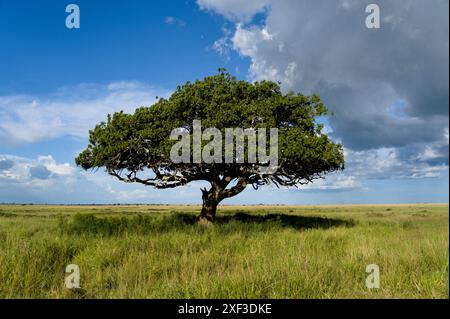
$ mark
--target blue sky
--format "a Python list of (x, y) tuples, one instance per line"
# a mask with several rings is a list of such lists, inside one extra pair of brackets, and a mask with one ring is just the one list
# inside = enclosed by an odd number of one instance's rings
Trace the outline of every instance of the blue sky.
[[(235, 59), (229, 63), (223, 60), (214, 51), (206, 49), (223, 34), (221, 28), (226, 22), (223, 18), (200, 11), (194, 1), (172, 1), (155, 2), (139, 1), (122, 2), (118, 1), (77, 1), (81, 12), (81, 28), (77, 30), (67, 30), (64, 23), (67, 15), (64, 10), (68, 2), (60, 1), (2, 1), (0, 36), (5, 50), (1, 50), (2, 69), (6, 71), (0, 79), (1, 93), (42, 93), (51, 92), (62, 86), (68, 86), (86, 82), (105, 83), (116, 81), (136, 80), (169, 88), (184, 82), (214, 72), (220, 65), (242, 66), (244, 73), (247, 65), (243, 60)], [(170, 24), (165, 22), (170, 17), (183, 22), (182, 27), (177, 22)]]
[[(405, 8), (380, 1), (385, 15), (380, 33), (369, 33), (363, 26), (364, 8), (352, 1), (338, 1), (333, 5), (310, 1), (251, 1), (245, 2), (212, 0), (186, 1), (71, 1), (80, 7), (80, 29), (69, 30), (65, 26), (67, 1), (19, 1), (0, 1), (0, 202), (77, 203), (145, 202), (150, 203), (200, 203), (200, 184), (193, 184), (178, 190), (157, 191), (140, 185), (124, 185), (101, 172), (83, 172), (75, 166), (73, 157), (87, 145), (87, 131), (109, 113), (123, 109), (129, 113), (139, 106), (152, 104), (157, 96), (168, 96), (177, 85), (213, 74), (222, 66), (239, 78), (250, 80), (268, 79), (280, 81), (284, 90), (298, 90), (308, 93), (319, 93), (335, 115), (325, 121), (332, 137), (346, 145), (347, 166), (344, 172), (299, 190), (280, 190), (269, 187), (258, 191), (247, 190), (227, 203), (277, 203), (296, 204), (353, 203), (448, 202), (448, 109), (448, 71), (439, 71), (448, 61), (448, 31), (439, 31), (448, 21), (448, 3), (438, 2), (444, 9), (417, 0), (405, 20)], [(428, 82), (406, 80), (414, 77), (417, 69)], [(393, 46), (398, 41), (403, 42), (405, 53)], [(382, 64), (375, 70), (369, 66), (374, 63)], [(428, 12), (423, 20), (417, 12)], [(336, 24), (325, 33), (331, 22)], [(394, 74), (387, 69), (401, 70)], [(299, 15), (292, 20), (293, 11)], [(422, 41), (428, 40), (425, 50)]]
[[(43, 98), (47, 98), (63, 88), (75, 87), (81, 84), (94, 84), (105, 85), (115, 82), (137, 81), (159, 89), (163, 92), (172, 90), (179, 84), (215, 73), (218, 67), (228, 67), (237, 76), (245, 77), (248, 62), (235, 54), (230, 56), (230, 60), (224, 59), (211, 48), (215, 40), (222, 36), (222, 28), (228, 24), (222, 17), (201, 12), (194, 1), (162, 1), (154, 4), (147, 1), (132, 1), (126, 5), (120, 2), (102, 1), (77, 1), (81, 14), (81, 29), (69, 30), (65, 27), (65, 7), (68, 3), (61, 1), (46, 2), (34, 1), (7, 1), (1, 3), (1, 20), (0, 37), (5, 49), (0, 51), (1, 74), (0, 79), (0, 95), (31, 95)], [(26, 157), (34, 157), (49, 153), (58, 161), (73, 162), (73, 152), (85, 146), (86, 140), (74, 139), (68, 136), (56, 139), (48, 139), (29, 144), (4, 142), (0, 147), (0, 153), (9, 153)], [(176, 20), (171, 25), (167, 20), (171, 18)], [(72, 153), (67, 152), (67, 146), (71, 147)], [(155, 101), (147, 100), (148, 106)], [(243, 72), (235, 72), (241, 68)]]

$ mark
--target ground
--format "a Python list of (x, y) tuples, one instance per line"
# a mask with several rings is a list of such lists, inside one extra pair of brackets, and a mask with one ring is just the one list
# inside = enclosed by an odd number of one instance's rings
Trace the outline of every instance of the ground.
[[(219, 206), (217, 223), (211, 227), (203, 227), (195, 224), (195, 216), (201, 209), (197, 206), (70, 206), (0, 205), (0, 298), (449, 298), (449, 208), (447, 204), (418, 205), (285, 206)], [(80, 289), (67, 289), (64, 283), (65, 271), (67, 264), (78, 264), (80, 271)], [(366, 288), (366, 267), (370, 264), (377, 264), (380, 270), (380, 289)]]

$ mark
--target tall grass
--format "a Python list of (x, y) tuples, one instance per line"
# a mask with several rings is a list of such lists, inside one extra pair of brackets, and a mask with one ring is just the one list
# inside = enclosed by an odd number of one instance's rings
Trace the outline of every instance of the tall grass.
[[(220, 207), (218, 223), (208, 228), (195, 225), (196, 207), (95, 207), (0, 206), (0, 298), (448, 298), (449, 232), (448, 205), (411, 205), (405, 206), (276, 207)], [(65, 266), (72, 263), (79, 265), (81, 273), (81, 289), (68, 289), (64, 286)], [(380, 289), (368, 289), (365, 285), (367, 264), (378, 264), (381, 272)]]

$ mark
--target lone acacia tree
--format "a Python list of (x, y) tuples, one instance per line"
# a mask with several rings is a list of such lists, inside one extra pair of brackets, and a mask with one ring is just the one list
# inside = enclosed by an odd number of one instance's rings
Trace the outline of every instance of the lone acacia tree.
[[(342, 145), (332, 142), (322, 131), (323, 125), (316, 123), (316, 116), (327, 115), (327, 110), (317, 95), (308, 96), (293, 93), (283, 94), (278, 83), (267, 81), (251, 83), (238, 80), (223, 69), (219, 69), (219, 74), (207, 77), (194, 83), (189, 82), (178, 87), (168, 99), (160, 98), (157, 103), (150, 107), (140, 107), (132, 114), (126, 114), (121, 111), (107, 116), (107, 122), (102, 122), (89, 132), (89, 146), (76, 157), (76, 164), (86, 170), (104, 167), (109, 174), (124, 182), (139, 183), (161, 189), (177, 187), (199, 180), (208, 181), (212, 187), (208, 190), (202, 189), (203, 206), (198, 219), (200, 223), (209, 223), (214, 221), (218, 204), (224, 199), (237, 195), (250, 185), (257, 189), (261, 186), (272, 183), (277, 186), (299, 186), (309, 183), (318, 178), (323, 178), (326, 173), (344, 168), (344, 159)], [(268, 173), (260, 170), (262, 163), (174, 163), (170, 157), (170, 151), (175, 142), (169, 138), (173, 128), (184, 128), (192, 135), (194, 120), (201, 120), (204, 127), (214, 127), (222, 131), (226, 128), (278, 128), (278, 167), (276, 171)]]

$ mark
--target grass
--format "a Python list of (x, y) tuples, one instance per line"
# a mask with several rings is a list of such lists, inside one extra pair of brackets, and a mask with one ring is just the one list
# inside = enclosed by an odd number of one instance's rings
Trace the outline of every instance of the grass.
[[(200, 207), (190, 206), (74, 206), (2, 205), (0, 209), (0, 298), (449, 298), (449, 222), (448, 205), (269, 206), (223, 206), (219, 208), (217, 224), (208, 228), (195, 225), (195, 218)], [(72, 263), (80, 266), (81, 289), (67, 289), (64, 284), (66, 265)], [(379, 265), (381, 282), (379, 289), (368, 289), (365, 285), (367, 264)]]

